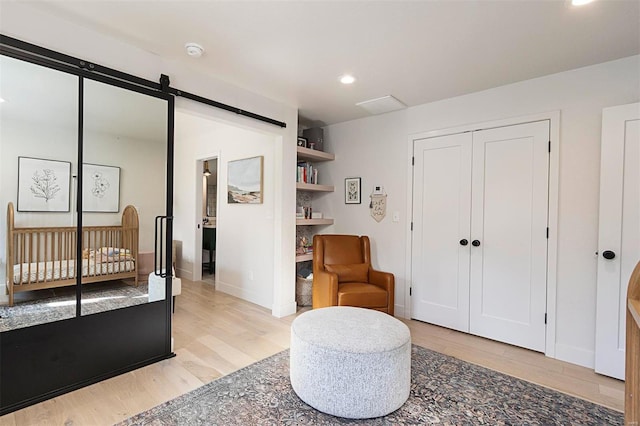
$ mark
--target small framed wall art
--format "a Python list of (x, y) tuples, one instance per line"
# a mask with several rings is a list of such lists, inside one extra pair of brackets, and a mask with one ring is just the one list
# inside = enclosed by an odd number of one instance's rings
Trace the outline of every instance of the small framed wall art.
[(361, 204), (361, 177), (355, 177), (353, 178), (345, 178), (345, 204)]
[(83, 212), (119, 212), (120, 167), (108, 166), (85, 163), (83, 165), (83, 197), (82, 201), (83, 207)]
[(69, 212), (70, 206), (70, 190), (71, 162), (22, 157), (18, 157), (18, 180), (17, 211), (22, 212)]
[(297, 146), (299, 147), (303, 147), (307, 148), (308, 146), (308, 142), (307, 138), (302, 137), (298, 137), (297, 140)]

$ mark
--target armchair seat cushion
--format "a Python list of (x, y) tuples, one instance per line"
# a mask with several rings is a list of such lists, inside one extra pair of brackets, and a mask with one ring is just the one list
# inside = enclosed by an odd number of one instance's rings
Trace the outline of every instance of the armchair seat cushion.
[(338, 305), (343, 306), (357, 306), (367, 308), (379, 308), (386, 307), (388, 303), (388, 293), (383, 289), (375, 285), (361, 282), (349, 282), (345, 283), (340, 283), (338, 287)]

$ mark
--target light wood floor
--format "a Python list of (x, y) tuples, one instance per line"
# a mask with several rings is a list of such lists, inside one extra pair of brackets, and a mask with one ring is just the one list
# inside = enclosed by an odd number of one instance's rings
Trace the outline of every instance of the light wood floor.
[[(137, 370), (0, 417), (0, 425), (111, 425), (198, 387), (214, 379), (288, 348), (290, 325), (295, 316), (279, 319), (272, 317), (269, 310), (214, 290), (211, 284), (182, 280), (182, 294), (178, 299), (173, 324), (176, 357)], [(597, 375), (592, 370), (548, 358), (542, 354), (415, 321), (406, 321), (411, 330), (413, 342), (424, 347), (546, 386), (622, 411), (624, 394), (624, 382)]]

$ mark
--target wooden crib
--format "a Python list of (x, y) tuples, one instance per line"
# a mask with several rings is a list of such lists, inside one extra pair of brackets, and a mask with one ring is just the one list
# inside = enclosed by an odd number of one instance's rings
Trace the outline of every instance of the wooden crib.
[[(16, 228), (14, 222), (14, 206), (10, 201), (7, 209), (6, 286), (9, 297), (9, 307), (14, 305), (14, 293), (67, 286), (76, 285), (77, 251), (77, 226), (61, 227), (30, 227)], [(82, 226), (82, 284), (130, 278), (135, 278), (135, 285), (138, 285), (136, 262), (138, 258), (139, 228), (138, 214), (134, 206), (128, 206), (123, 210), (121, 224), (114, 226)]]

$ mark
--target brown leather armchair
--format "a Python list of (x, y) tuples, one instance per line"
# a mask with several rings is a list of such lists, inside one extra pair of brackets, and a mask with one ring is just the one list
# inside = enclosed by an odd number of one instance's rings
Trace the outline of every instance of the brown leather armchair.
[(313, 309), (330, 306), (353, 306), (373, 309), (394, 315), (394, 274), (374, 270), (371, 265), (370, 248), (370, 242), (368, 236), (342, 235), (315, 235), (313, 241), (313, 276), (312, 297)]

